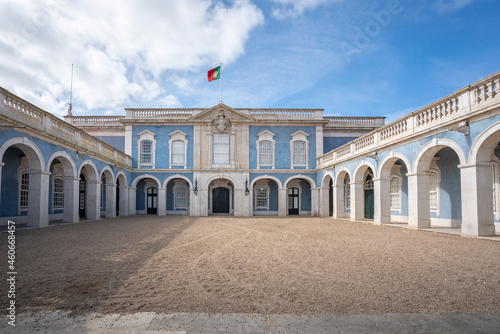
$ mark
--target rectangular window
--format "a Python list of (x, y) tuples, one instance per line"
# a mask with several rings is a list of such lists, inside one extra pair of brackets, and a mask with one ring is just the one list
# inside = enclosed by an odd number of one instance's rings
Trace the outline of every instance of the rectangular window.
[(28, 172), (22, 172), (21, 174), (21, 178), (20, 199), (20, 207), (22, 208), (26, 208), (28, 207), (29, 189), (29, 176)]
[(230, 160), (230, 133), (213, 133), (213, 164), (229, 164)]
[(293, 143), (293, 164), (296, 165), (306, 165), (306, 143), (303, 141), (296, 141), (294, 142)]
[(172, 142), (172, 164), (180, 165), (184, 165), (185, 163), (185, 145), (184, 141), (178, 140)]
[(347, 181), (345, 185), (345, 205), (346, 209), (350, 209), (351, 207), (351, 190), (350, 181)]
[(177, 187), (179, 188), (175, 188), (175, 206), (174, 204), (175, 209), (187, 209), (188, 205), (187, 192), (187, 188), (185, 187)]
[(259, 164), (262, 165), (272, 165), (273, 161), (273, 153), (272, 142), (267, 140), (263, 141), (259, 141)]
[(53, 194), (53, 206), (56, 208), (62, 208), (64, 205), (64, 181), (62, 177), (57, 177), (54, 179)]
[(145, 140), (141, 142), (141, 160), (140, 158), (141, 164), (152, 164), (152, 141), (146, 140)]
[(438, 208), (438, 201), (437, 194), (438, 196), (437, 189), (438, 191), (437, 178), (437, 174), (435, 173), (431, 173), (429, 179), (429, 189), (430, 205), (430, 209), (433, 210), (437, 210)]
[(392, 177), (390, 181), (390, 204), (391, 210), (399, 210), (400, 208), (400, 182), (399, 178), (395, 177)]
[(256, 208), (267, 208), (268, 206), (268, 189), (266, 188), (257, 188), (256, 197)]

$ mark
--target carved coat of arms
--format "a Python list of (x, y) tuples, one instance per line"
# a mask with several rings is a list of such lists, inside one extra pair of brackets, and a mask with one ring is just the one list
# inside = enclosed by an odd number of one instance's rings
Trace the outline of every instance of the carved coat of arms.
[(228, 127), (230, 125), (230, 121), (228, 117), (221, 113), (220, 113), (213, 119), (213, 123), (219, 132), (224, 132)]

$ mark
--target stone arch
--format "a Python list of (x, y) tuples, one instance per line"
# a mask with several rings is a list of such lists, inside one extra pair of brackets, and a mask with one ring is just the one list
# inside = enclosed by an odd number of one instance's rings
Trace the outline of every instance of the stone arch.
[(429, 142), (422, 147), (419, 151), (415, 157), (413, 162), (412, 169), (413, 173), (418, 173), (427, 171), (430, 165), (432, 159), (438, 151), (439, 152), (442, 148), (448, 147), (455, 151), (459, 159), (461, 165), (466, 163), (467, 159), (463, 151), (459, 145), (453, 141), (449, 139), (439, 139), (435, 138)]
[(308, 181), (311, 187), (311, 189), (316, 188), (316, 184), (314, 180), (310, 177), (306, 175), (299, 174), (290, 177), (283, 183), (285, 188), (286, 187), (287, 187), (289, 182), (295, 179), (304, 179)]
[(500, 122), (497, 122), (486, 129), (478, 136), (472, 145), (469, 152), (469, 164), (473, 165), (478, 163), (491, 161), (492, 153), (493, 151), (500, 141)]
[(321, 217), (328, 217), (333, 215), (333, 183), (334, 177), (332, 171), (327, 171), (323, 177), (321, 181), (321, 185), (319, 197), (320, 197), (319, 202), (320, 207), (319, 208), (319, 212)]
[(271, 175), (261, 175), (252, 180), (252, 181), (249, 187), (251, 189), (253, 189), (254, 186), (257, 181), (264, 179), (269, 179), (275, 181), (278, 186), (278, 188), (282, 188), (282, 184), (280, 180), (276, 177)]
[[(41, 227), (48, 226), (49, 218), (48, 210), (49, 202), (49, 174), (45, 169), (45, 161), (42, 153), (36, 144), (25, 137), (14, 137), (4, 142), (0, 148), (0, 196), (4, 196), (14, 190), (20, 194), (21, 187), (17, 181), (15, 189), (5, 187), (5, 182), (1, 182), (2, 170), (13, 167), (8, 165), (4, 166), (5, 154), (10, 147), (22, 151), (27, 161), (28, 167), (27, 176), (28, 174), (27, 205), (26, 203), (27, 216), (25, 221), (28, 226)], [(20, 203), (20, 198), (16, 193), (15, 211), (7, 213), (8, 216), (17, 216), (21, 210)], [(18, 173), (17, 169), (13, 172)]]
[(52, 154), (47, 163), (47, 172), (49, 172), (50, 167), (53, 161), (57, 158), (61, 163), (63, 165), (65, 176), (71, 176), (75, 178), (79, 176), (76, 175), (77, 170), (76, 165), (72, 157), (65, 151), (59, 151)]
[(345, 174), (346, 176), (347, 174), (352, 181), (352, 176), (348, 169), (345, 167), (341, 167), (336, 173), (334, 180), (334, 185), (339, 186), (343, 186), (344, 178), (345, 180)]
[(137, 187), (137, 183), (143, 179), (145, 179), (149, 178), (155, 180), (158, 185), (158, 187), (161, 187), (162, 183), (160, 182), (158, 178), (152, 175), (146, 174), (138, 176), (132, 181), (131, 188), (135, 188)]
[(100, 180), (102, 180), (104, 176), (104, 185), (101, 181), (101, 191), (103, 198), (100, 200), (103, 201), (103, 207), (105, 216), (109, 218), (116, 216), (116, 186), (114, 173), (109, 166), (106, 166), (101, 170)]
[[(234, 210), (236, 207), (235, 202), (236, 198), (235, 193), (236, 183), (232, 178), (225, 175), (221, 175), (219, 176), (215, 176), (209, 179), (207, 183), (206, 188), (208, 192), (208, 198), (207, 209), (210, 214), (218, 214), (223, 213), (230, 214), (234, 214)], [(231, 183), (232, 187), (227, 184)]]
[[(411, 165), (408, 159), (404, 154), (397, 152), (391, 152), (380, 162), (378, 172), (379, 178), (375, 182), (375, 212), (374, 223), (377, 224), (392, 223), (391, 208), (391, 177), (395, 177), (400, 190), (396, 193), (399, 195), (399, 211), (395, 219), (402, 221), (406, 221), (408, 216), (407, 216), (406, 212), (404, 218), (402, 214), (404, 206), (407, 211), (408, 204), (407, 195), (408, 197), (407, 185), (408, 179), (406, 175), (411, 174)], [(406, 179), (405, 188), (403, 188), (403, 176), (399, 174), (393, 176), (392, 173), (394, 165), (397, 161), (402, 161), (406, 168), (405, 181)], [(406, 188), (406, 192), (402, 191)]]
[(381, 178), (390, 176), (390, 172), (393, 164), (397, 161), (399, 160), (403, 161), (407, 169), (408, 174), (412, 173), (411, 172), (411, 164), (407, 157), (403, 154), (398, 152), (392, 152), (386, 156), (379, 164), (378, 175)]
[(178, 174), (170, 176), (164, 180), (162, 187), (165, 188), (167, 187), (168, 183), (172, 180), (177, 179), (181, 179), (185, 180), (188, 184), (190, 188), (194, 188), (193, 187), (191, 180), (185, 176)]
[[(88, 159), (81, 163), (78, 173), (78, 177), (82, 182), (81, 177), (82, 174), (86, 175), (83, 187), (84, 191), (82, 196), (82, 185), (80, 185), (80, 192), (79, 197), (84, 196), (86, 200), (80, 200), (79, 211), (79, 217), (91, 220), (96, 220), (100, 219), (100, 181), (99, 177), (98, 168), (92, 160)], [(86, 203), (83, 207), (81, 203)]]
[(115, 183), (117, 185), (116, 194), (116, 214), (119, 216), (125, 216), (129, 215), (129, 200), (128, 198), (129, 194), (127, 182), (127, 177), (123, 171), (120, 171), (116, 174)]
[(3, 161), (4, 152), (11, 146), (15, 146), (22, 150), (27, 157), (30, 165), (30, 169), (42, 171), (45, 170), (45, 161), (43, 155), (41, 151), (36, 144), (31, 141), (25, 137), (16, 137), (8, 140), (0, 147), (0, 157)]
[[(79, 207), (78, 198), (79, 180), (78, 180), (76, 164), (70, 155), (65, 151), (59, 151), (52, 154), (47, 163), (47, 172), (50, 172), (52, 163), (57, 159), (61, 164), (63, 168), (64, 176), (63, 191), (64, 195), (63, 216), (63, 222), (70, 223), (78, 222), (78, 205)], [(50, 175), (51, 179), (54, 175)]]
[[(82, 173), (83, 169), (87, 167), (87, 166), (91, 167), (87, 170), (88, 176), (90, 181), (100, 182), (100, 180), (97, 167), (93, 161), (89, 159), (87, 159), (81, 163), (79, 168), (78, 171), (78, 178), (81, 173)], [(89, 174), (89, 169), (92, 173)]]
[(233, 185), (234, 186), (237, 184), (233, 178), (227, 175), (217, 175), (219, 176), (214, 176), (209, 179), (206, 183), (206, 188), (209, 188), (210, 184), (214, 181), (220, 179), (225, 179), (230, 181)]
[(373, 165), (371, 162), (362, 160), (357, 166), (353, 174), (353, 179), (350, 179), (354, 182), (360, 182), (364, 181), (363, 177), (365, 172), (369, 168), (371, 169), (374, 175), (373, 177), (376, 178), (376, 174), (377, 170)]

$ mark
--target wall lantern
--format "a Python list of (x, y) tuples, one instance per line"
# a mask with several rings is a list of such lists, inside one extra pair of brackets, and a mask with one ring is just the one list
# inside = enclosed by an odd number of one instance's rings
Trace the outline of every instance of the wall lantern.
[(197, 180), (195, 180), (195, 186), (193, 190), (193, 192), (195, 195), (196, 196), (197, 196), (198, 190), (197, 184)]
[(250, 192), (249, 188), (248, 187), (248, 179), (246, 179), (245, 184), (245, 195), (248, 196)]

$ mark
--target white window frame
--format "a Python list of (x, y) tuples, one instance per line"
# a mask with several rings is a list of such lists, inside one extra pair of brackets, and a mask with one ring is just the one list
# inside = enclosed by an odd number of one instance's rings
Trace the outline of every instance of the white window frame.
[[(305, 169), (309, 169), (309, 164), (308, 166), (309, 158), (309, 142), (307, 138), (309, 135), (306, 133), (302, 131), (297, 131), (291, 135), (292, 139), (290, 141), (290, 151), (291, 165), (291, 169), (293, 169), (297, 167), (305, 167)], [(298, 164), (294, 163), (294, 143), (300, 141), (304, 141), (305, 143), (305, 164)]]
[[(274, 139), (275, 134), (267, 130), (264, 131), (257, 134), (258, 140), (256, 141), (257, 157), (257, 169), (260, 169), (262, 167), (270, 167), (275, 170), (275, 146), (276, 142)], [(271, 142), (272, 147), (271, 152), (271, 163), (265, 163), (261, 162), (261, 142)]]
[[(231, 133), (229, 132), (213, 132), (212, 135), (212, 161), (213, 165), (224, 166), (226, 166), (230, 164), (231, 160)], [(215, 144), (216, 146), (215, 138), (217, 135), (221, 135), (222, 134), (226, 135), (228, 140), (227, 143), (228, 147), (227, 152), (227, 163), (226, 161), (222, 162), (216, 162), (215, 155)]]
[[(432, 160), (431, 165), (429, 169), (429, 204), (430, 212), (434, 212), (439, 218), (440, 214), (440, 171), (438, 165), (437, 167), (437, 162), (439, 159), (439, 157), (434, 157)], [(436, 174), (436, 207), (432, 208), (430, 203), (431, 201), (431, 183), (430, 185), (431, 179), (431, 174), (434, 174), (432, 173)]]
[(500, 160), (496, 157), (495, 153), (493, 153), (492, 160), (493, 164), (492, 169), (492, 178), (493, 190), (492, 188), (493, 194), (493, 210), (496, 220), (500, 220), (500, 164)]
[[(174, 195), (174, 210), (187, 210), (189, 206), (189, 189), (188, 187), (184, 185), (180, 185), (180, 186), (175, 185), (173, 189)], [(180, 188), (182, 188), (185, 192), (185, 205), (183, 206), (179, 205), (178, 202), (178, 198), (177, 194)]]
[[(144, 166), (155, 168), (156, 144), (155, 136), (156, 136), (154, 133), (148, 130), (144, 130), (138, 134), (139, 138), (137, 142), (138, 148), (138, 167), (140, 168)], [(142, 160), (142, 154), (143, 156), (142, 147), (142, 142), (144, 141), (150, 141), (152, 142), (151, 149), (151, 162), (149, 163), (143, 163)]]
[[(52, 181), (52, 201), (53, 209), (60, 209), (64, 208), (64, 177), (61, 175), (54, 175)], [(56, 191), (56, 183), (57, 179), (62, 181), (62, 190), (60, 191)], [(60, 195), (61, 197), (61, 203), (63, 204), (56, 204), (56, 195)]]
[[(390, 210), (393, 211), (397, 211), (401, 214), (401, 193), (402, 181), (402, 177), (398, 175), (392, 175), (389, 181), (390, 182), (389, 186), (390, 190)], [(394, 192), (393, 185), (393, 181), (397, 181), (397, 188)], [(397, 205), (393, 205), (393, 199), (397, 199)]]
[[(27, 169), (23, 170), (19, 170), (18, 188), (18, 210), (19, 212), (28, 210), (29, 204), (29, 173)], [(26, 189), (24, 188), (23, 177), (23, 176), (27, 176), (26, 181)], [(23, 201), (23, 199), (24, 198), (27, 200)], [(24, 204), (25, 202), (25, 205), (21, 205)]]
[[(255, 210), (260, 210), (264, 211), (265, 210), (269, 210), (269, 204), (270, 188), (267, 180), (262, 180), (264, 181), (257, 181), (254, 187)], [(266, 194), (265, 205), (259, 205), (258, 202), (258, 198), (259, 190), (265, 190)]]
[[(169, 142), (170, 162), (170, 167), (183, 167), (185, 170), (187, 167), (187, 151), (188, 141), (186, 140), (187, 134), (179, 130), (177, 130), (169, 134), (170, 138)], [(174, 163), (173, 154), (173, 145), (175, 141), (183, 142), (184, 146), (183, 155), (183, 162), (181, 163)]]
[(344, 180), (344, 204), (345, 210), (350, 210), (351, 208), (351, 187), (350, 176), (348, 175), (347, 174)]

